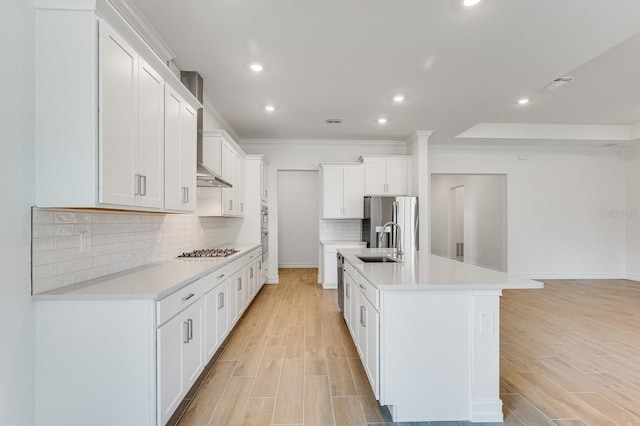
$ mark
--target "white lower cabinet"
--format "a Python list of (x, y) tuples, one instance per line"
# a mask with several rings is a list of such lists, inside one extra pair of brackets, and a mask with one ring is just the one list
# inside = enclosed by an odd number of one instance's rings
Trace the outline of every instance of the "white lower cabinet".
[[(70, 299), (52, 297), (36, 300), (36, 343), (37, 347), (36, 384), (37, 392), (36, 425), (48, 426), (84, 425), (161, 426), (166, 424), (232, 329), (258, 290), (261, 249), (256, 249), (215, 271), (157, 300), (142, 295), (138, 298), (130, 296), (121, 300), (93, 295), (86, 299)], [(245, 282), (245, 276), (250, 277), (253, 268), (254, 284), (252, 292)], [(64, 393), (59, 390), (64, 383)], [(88, 409), (76, 410), (80, 406)]]
[(158, 416), (162, 424), (166, 424), (177, 407), (200, 374), (204, 366), (203, 305), (202, 299), (195, 291), (187, 294), (186, 298), (199, 297), (193, 303), (157, 329), (157, 367), (159, 410)]
[[(377, 290), (367, 282), (360, 274), (356, 273), (355, 280), (345, 269), (344, 278), (344, 309), (343, 316), (350, 332), (376, 399), (379, 399), (380, 344), (380, 315), (377, 307), (378, 301)], [(344, 268), (353, 271), (353, 268), (348, 267)]]

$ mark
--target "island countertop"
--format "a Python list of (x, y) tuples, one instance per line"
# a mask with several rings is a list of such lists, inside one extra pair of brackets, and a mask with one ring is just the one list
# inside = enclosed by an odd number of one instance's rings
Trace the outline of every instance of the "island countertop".
[(405, 254), (403, 262), (369, 263), (361, 260), (356, 256), (380, 256), (393, 255), (395, 249), (338, 249), (340, 253), (344, 255), (345, 261), (349, 263), (377, 288), (387, 290), (491, 290), (514, 289), (529, 289), (544, 288), (543, 283), (514, 275), (457, 261), (425, 252), (415, 251)]

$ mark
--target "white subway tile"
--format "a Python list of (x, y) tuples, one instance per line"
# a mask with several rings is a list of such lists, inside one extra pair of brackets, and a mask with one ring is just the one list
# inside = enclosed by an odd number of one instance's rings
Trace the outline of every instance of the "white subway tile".
[(65, 261), (72, 260), (74, 257), (74, 249), (67, 249), (63, 250), (45, 251), (34, 252), (32, 255), (32, 266), (38, 266), (46, 264), (52, 264)]
[(52, 211), (43, 210), (37, 209), (33, 209), (32, 214), (32, 224), (52, 224), (54, 221), (54, 212)]
[(54, 265), (54, 271), (55, 275), (60, 275), (81, 270), (88, 269), (92, 268), (92, 260), (89, 258), (85, 259), (80, 259), (63, 262), (59, 262)]
[(74, 284), (74, 276), (73, 272), (68, 274), (55, 276), (33, 281), (33, 293), (36, 294)]
[(70, 236), (74, 235), (75, 231), (73, 224), (61, 224), (57, 225), (33, 225), (32, 236), (33, 238), (54, 237), (66, 236)]
[(54, 213), (54, 223), (77, 223), (76, 214), (77, 213), (65, 211), (57, 211), (55, 212)]
[(89, 228), (92, 235), (99, 235), (106, 234), (107, 232), (107, 225), (105, 224), (98, 224), (92, 223)]
[(80, 235), (83, 233), (90, 233), (91, 231), (91, 225), (89, 224), (76, 224), (75, 227), (75, 235)]
[(44, 278), (51, 277), (54, 275), (54, 268), (52, 264), (47, 265), (35, 266), (32, 269), (32, 279), (35, 280), (39, 280)]
[(42, 251), (53, 250), (54, 248), (54, 238), (33, 238), (32, 241), (32, 249), (34, 252), (38, 251)]
[(55, 238), (55, 249), (57, 250), (61, 249), (76, 248), (80, 247), (80, 237), (76, 236), (71, 237), (59, 237)]

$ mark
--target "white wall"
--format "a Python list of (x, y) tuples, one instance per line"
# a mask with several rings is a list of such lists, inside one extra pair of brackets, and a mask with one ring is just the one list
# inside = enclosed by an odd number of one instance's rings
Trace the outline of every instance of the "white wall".
[(0, 147), (0, 180), (2, 199), (0, 215), (0, 425), (32, 425), (34, 421), (34, 316), (30, 296), (30, 207), (34, 202), (34, 84), (34, 13), (31, 1), (17, 0), (5, 0), (0, 15), (0, 49), (2, 53), (3, 69), (0, 87), (0, 128), (2, 132)]
[(444, 256), (455, 255), (455, 251), (451, 253), (449, 242), (450, 189), (455, 187), (464, 186), (464, 210), (463, 215), (464, 221), (462, 227), (464, 231), (464, 262), (506, 271), (507, 263), (503, 256), (503, 250), (502, 246), (507, 244), (507, 235), (503, 233), (503, 222), (507, 220), (506, 214), (503, 210), (503, 197), (506, 198), (506, 175), (438, 175), (431, 175), (431, 249), (432, 253)]
[(612, 150), (544, 148), (537, 150), (503, 148), (499, 150), (478, 148), (430, 147), (430, 173), (506, 174), (508, 183), (507, 195), (508, 235), (508, 271), (530, 277), (545, 278), (612, 278), (625, 276), (625, 221), (601, 216), (603, 209), (623, 208), (625, 204), (625, 159)]
[(319, 237), (319, 175), (318, 171), (279, 170), (278, 175), (278, 245), (279, 249), (278, 256), (278, 267), (318, 267), (319, 249), (318, 245)]
[(626, 229), (626, 265), (628, 278), (640, 281), (640, 147), (636, 147), (631, 149), (627, 152), (626, 165), (625, 169), (626, 173), (626, 205), (621, 217), (615, 220), (621, 221), (625, 221)]
[(277, 267), (279, 249), (276, 236), (278, 232), (278, 205), (277, 178), (278, 170), (318, 170), (319, 163), (342, 162), (356, 162), (361, 155), (365, 154), (376, 155), (406, 155), (405, 143), (399, 142), (361, 141), (314, 141), (304, 140), (300, 141), (292, 140), (245, 140), (238, 143), (247, 154), (263, 154), (269, 165), (269, 224), (270, 245), (269, 252), (269, 273), (268, 282), (273, 283), (278, 282)]

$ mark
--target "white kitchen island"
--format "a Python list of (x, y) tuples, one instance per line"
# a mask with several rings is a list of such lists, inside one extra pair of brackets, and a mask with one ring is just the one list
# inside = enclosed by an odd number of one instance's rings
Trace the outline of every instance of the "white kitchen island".
[(338, 251), (345, 256), (345, 308), (343, 314), (361, 358), (374, 393), (380, 404), (389, 406), (394, 421), (448, 421), (503, 422), (502, 404), (499, 394), (499, 300), (503, 289), (534, 289), (543, 287), (542, 283), (424, 253), (416, 252), (407, 255), (402, 263), (370, 263), (360, 260), (357, 256), (383, 256), (393, 254), (393, 249), (354, 249)]

